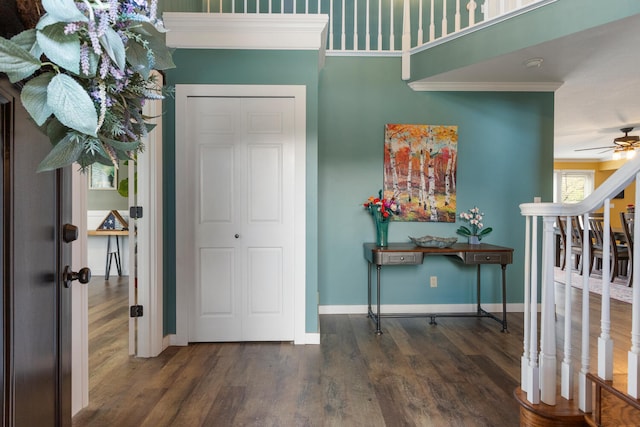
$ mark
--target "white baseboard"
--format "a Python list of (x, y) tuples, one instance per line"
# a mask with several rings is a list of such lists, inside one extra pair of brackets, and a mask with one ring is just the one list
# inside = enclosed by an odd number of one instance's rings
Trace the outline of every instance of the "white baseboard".
[[(420, 313), (463, 313), (476, 311), (476, 304), (382, 304), (380, 309), (382, 314), (397, 313), (415, 314)], [(367, 314), (368, 310), (368, 305), (321, 305), (319, 308), (319, 314)], [(483, 304), (482, 308), (488, 312), (497, 313), (502, 312), (502, 303), (494, 303), (492, 304)], [(524, 312), (524, 304), (520, 303), (507, 304), (507, 312)], [(375, 306), (371, 307), (375, 310)]]

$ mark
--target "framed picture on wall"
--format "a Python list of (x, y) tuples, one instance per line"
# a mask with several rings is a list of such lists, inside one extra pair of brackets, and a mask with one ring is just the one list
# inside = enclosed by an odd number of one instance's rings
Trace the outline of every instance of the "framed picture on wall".
[(106, 165), (95, 163), (89, 167), (89, 188), (93, 190), (116, 190), (117, 186), (117, 169), (112, 165)]

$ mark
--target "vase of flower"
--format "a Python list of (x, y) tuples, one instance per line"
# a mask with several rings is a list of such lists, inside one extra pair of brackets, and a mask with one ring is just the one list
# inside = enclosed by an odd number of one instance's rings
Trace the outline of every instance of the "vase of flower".
[(388, 231), (389, 221), (381, 218), (377, 218), (378, 215), (375, 215), (374, 217), (376, 228), (376, 242), (377, 246), (384, 247), (388, 246)]
[(394, 198), (388, 199), (384, 199), (382, 196), (382, 189), (379, 192), (379, 197), (370, 197), (364, 204), (365, 209), (367, 209), (373, 218), (376, 229), (376, 242), (377, 246), (384, 247), (388, 246), (388, 228), (391, 217), (400, 213), (400, 207)]
[(492, 231), (492, 227), (484, 227), (483, 223), (484, 215), (479, 209), (478, 207), (474, 207), (467, 212), (460, 213), (459, 217), (464, 221), (469, 223), (469, 227), (465, 226), (460, 226), (456, 232), (459, 235), (467, 237), (469, 245), (479, 245), (481, 239)]

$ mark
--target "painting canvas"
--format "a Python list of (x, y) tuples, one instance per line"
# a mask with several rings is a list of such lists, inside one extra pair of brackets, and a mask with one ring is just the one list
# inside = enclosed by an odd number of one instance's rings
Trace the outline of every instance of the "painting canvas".
[(401, 221), (441, 222), (456, 222), (456, 183), (458, 126), (399, 124), (386, 124), (385, 129), (384, 158), (384, 197), (388, 198), (395, 197), (401, 205), (402, 213), (394, 219)]

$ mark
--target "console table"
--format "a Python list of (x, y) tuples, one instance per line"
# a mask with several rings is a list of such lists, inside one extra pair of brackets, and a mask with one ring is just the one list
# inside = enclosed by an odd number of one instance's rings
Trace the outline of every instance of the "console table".
[[(373, 243), (364, 243), (364, 256), (368, 263), (368, 316), (376, 323), (376, 334), (382, 334), (380, 323), (381, 317), (430, 317), (430, 324), (436, 324), (435, 317), (489, 317), (499, 322), (502, 326), (502, 332), (507, 332), (506, 295), (506, 266), (513, 262), (513, 248), (484, 244), (472, 245), (464, 243), (456, 243), (446, 248), (430, 248), (416, 246), (412, 243), (390, 243), (385, 247), (380, 247)], [(476, 313), (400, 314), (380, 314), (380, 305), (381, 273), (382, 266), (417, 265), (422, 264), (425, 256), (452, 256), (467, 265), (477, 265), (477, 309)], [(502, 319), (482, 309), (480, 299), (481, 280), (480, 269), (482, 264), (497, 264), (502, 266), (502, 302), (503, 308)], [(375, 313), (372, 311), (371, 280), (373, 264), (377, 268), (377, 309)]]

